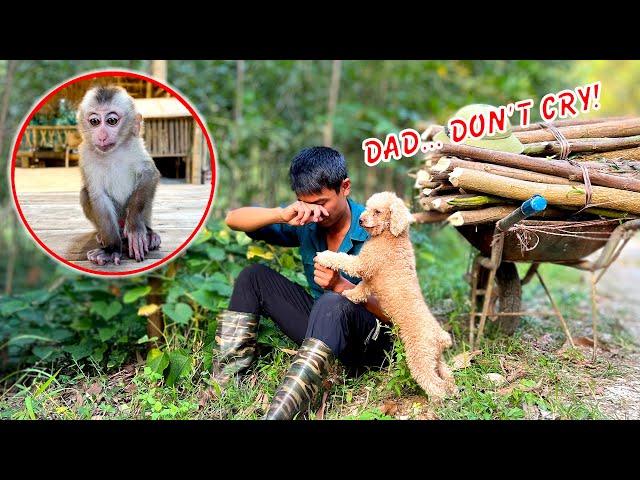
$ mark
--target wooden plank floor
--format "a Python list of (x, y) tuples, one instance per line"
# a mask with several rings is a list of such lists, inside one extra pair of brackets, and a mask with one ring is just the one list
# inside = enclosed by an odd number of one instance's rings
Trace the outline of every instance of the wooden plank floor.
[(19, 203), (26, 219), (41, 241), (57, 254), (74, 264), (87, 268), (108, 272), (133, 270), (149, 265), (170, 254), (186, 240), (196, 227), (203, 215), (211, 189), (211, 185), (195, 185), (183, 183), (168, 179), (163, 179), (158, 187), (154, 200), (153, 215), (153, 227), (160, 235), (162, 242), (160, 248), (149, 253), (143, 262), (137, 262), (126, 255), (119, 266), (111, 264), (99, 267), (86, 259), (86, 251), (98, 247), (93, 226), (84, 216), (79, 201), (80, 179), (78, 168), (50, 168), (29, 169), (17, 168), (15, 180)]

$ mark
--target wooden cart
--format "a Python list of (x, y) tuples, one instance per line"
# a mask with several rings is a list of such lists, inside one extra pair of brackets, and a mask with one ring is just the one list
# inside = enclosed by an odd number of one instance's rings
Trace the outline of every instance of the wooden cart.
[[(456, 227), (465, 239), (480, 251), (473, 261), (470, 274), (471, 292), (471, 310), (469, 322), (469, 341), (472, 346), (481, 341), (487, 318), (497, 322), (501, 330), (508, 334), (513, 333), (522, 315), (548, 315), (543, 312), (521, 312), (521, 298), (522, 286), (536, 276), (542, 285), (553, 308), (551, 314), (557, 316), (569, 341), (573, 346), (573, 340), (564, 318), (538, 270), (540, 263), (552, 263), (564, 265), (592, 272), (592, 290), (594, 349), (595, 356), (597, 339), (596, 332), (595, 285), (640, 226), (640, 220), (611, 219), (580, 221), (555, 221), (527, 219), (528, 215), (523, 212), (525, 204), (495, 224), (472, 225)], [(530, 268), (521, 280), (516, 267), (517, 262), (531, 263)], [(599, 249), (603, 249), (597, 260), (588, 262), (585, 258)]]

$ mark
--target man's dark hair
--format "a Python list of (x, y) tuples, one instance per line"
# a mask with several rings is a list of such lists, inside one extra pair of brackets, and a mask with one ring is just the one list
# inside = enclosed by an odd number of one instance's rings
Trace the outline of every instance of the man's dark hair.
[(316, 194), (322, 191), (325, 187), (334, 190), (339, 193), (342, 182), (348, 175), (344, 157), (340, 152), (328, 147), (316, 146), (303, 149), (292, 160), (289, 173), (292, 190), (297, 194)]

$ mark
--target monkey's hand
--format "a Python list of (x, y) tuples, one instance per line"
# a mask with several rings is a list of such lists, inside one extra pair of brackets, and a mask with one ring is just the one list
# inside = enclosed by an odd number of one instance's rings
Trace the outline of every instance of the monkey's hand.
[(147, 231), (149, 246), (149, 250), (153, 250), (159, 248), (159, 247), (161, 243), (161, 239), (158, 233), (157, 233), (153, 230), (151, 228), (147, 227)]
[(130, 258), (136, 258), (134, 259), (139, 262), (145, 259), (144, 258), (145, 254), (149, 252), (150, 242), (150, 237), (148, 234), (147, 229), (144, 223), (138, 225), (132, 226), (126, 222), (124, 230), (124, 235), (127, 239), (128, 247), (128, 253)]
[(94, 263), (102, 266), (108, 263), (112, 262), (116, 265), (120, 265), (122, 254), (116, 251), (111, 252), (104, 248), (97, 248), (99, 249), (94, 249), (87, 252), (87, 259)]

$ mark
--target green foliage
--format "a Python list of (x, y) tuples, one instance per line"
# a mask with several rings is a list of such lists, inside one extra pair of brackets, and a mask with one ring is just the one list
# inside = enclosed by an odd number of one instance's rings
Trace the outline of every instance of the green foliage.
[[(93, 363), (102, 368), (118, 367), (144, 348), (149, 339), (145, 332), (146, 317), (138, 315), (140, 308), (147, 306), (151, 288), (146, 277), (140, 277), (108, 283), (98, 279), (81, 276), (65, 270), (61, 273), (63, 282), (54, 292), (44, 289), (16, 295), (0, 297), (0, 312), (6, 321), (0, 322), (0, 344), (6, 344), (9, 356), (8, 367), (16, 368), (36, 362), (45, 362), (53, 368), (75, 362), (91, 367)], [(147, 355), (147, 364), (155, 373), (163, 374), (168, 385), (177, 384), (191, 373), (193, 351), (183, 346), (202, 342), (206, 351), (214, 347), (215, 315), (227, 306), (235, 278), (245, 266), (258, 261), (265, 262), (292, 280), (306, 286), (297, 249), (278, 248), (261, 243), (252, 243), (245, 233), (232, 231), (220, 220), (209, 223), (187, 255), (151, 275), (162, 278), (161, 287), (164, 303), (158, 306), (166, 324), (164, 335), (168, 345), (163, 350), (153, 349)], [(267, 320), (260, 327), (259, 342), (264, 345), (283, 346), (290, 345), (273, 323)], [(249, 254), (256, 251), (263, 252), (258, 255)]]
[[(216, 313), (227, 307), (235, 278), (244, 267), (255, 262), (264, 262), (295, 282), (306, 287), (298, 252), (251, 241), (245, 234), (230, 231), (219, 219), (229, 207), (252, 204), (275, 205), (294, 200), (287, 177), (289, 159), (303, 146), (323, 143), (322, 131), (327, 121), (327, 101), (331, 70), (330, 61), (245, 61), (244, 84), (238, 90), (236, 61), (169, 61), (169, 81), (190, 99), (207, 121), (216, 146), (219, 179), (212, 219), (186, 254), (153, 273), (131, 279), (107, 281), (78, 275), (51, 262), (17, 225), (8, 200), (8, 189), (0, 189), (0, 243), (4, 252), (17, 246), (14, 295), (0, 297), (0, 360), (3, 386), (16, 386), (18, 404), (0, 418), (90, 418), (94, 415), (149, 418), (192, 418), (198, 409), (194, 386), (218, 386), (208, 378), (215, 344)], [(545, 93), (580, 84), (569, 61), (474, 61), (343, 61), (332, 143), (346, 155), (355, 199), (362, 202), (374, 191), (393, 190), (406, 199), (415, 194), (407, 171), (419, 162), (418, 156), (368, 169), (362, 163), (361, 139), (415, 126), (422, 120), (443, 122), (463, 104), (482, 102), (500, 104), (526, 98), (538, 99)], [(487, 352), (477, 364), (455, 374), (464, 391), (460, 399), (437, 413), (443, 418), (523, 418), (523, 405), (534, 405), (565, 418), (590, 418), (598, 415), (579, 401), (567, 402), (538, 394), (530, 383), (541, 376), (560, 380), (563, 365), (548, 357), (507, 396), (497, 396), (488, 386), (482, 374), (496, 369), (496, 352)], [(468, 286), (463, 277), (468, 261), (468, 248), (454, 230), (417, 226), (411, 230), (424, 296), (434, 309), (447, 300), (455, 306), (447, 314), (453, 335), (460, 340), (464, 314), (468, 309)], [(291, 357), (281, 349), (294, 347), (268, 318), (261, 321), (258, 340), (262, 352), (253, 371), (255, 386), (243, 381), (228, 388), (212, 410), (199, 413), (207, 418), (257, 418), (256, 403), (263, 391), (272, 396)], [(96, 68), (115, 67), (148, 70), (148, 61), (27, 61), (19, 61), (10, 100), (5, 132), (14, 132), (34, 101), (56, 84), (73, 75)], [(80, 378), (117, 371), (137, 357), (146, 358), (146, 368), (133, 378), (138, 391), (129, 399), (134, 413), (121, 412), (107, 399), (70, 409), (51, 400)], [(388, 377), (372, 375), (346, 385), (341, 393), (351, 406), (356, 388), (381, 389), (387, 395), (420, 394), (409, 374), (401, 342), (396, 342)], [(146, 312), (157, 308), (167, 327), (150, 339), (146, 329)], [(556, 299), (573, 314), (583, 298), (574, 291), (562, 290)], [(346, 418), (391, 418), (369, 406)], [(54, 124), (73, 124), (72, 112), (62, 105)], [(11, 134), (6, 134), (0, 157), (4, 161), (8, 158)], [(149, 279), (160, 279), (160, 292), (152, 292)], [(148, 346), (160, 337), (164, 346), (147, 351)], [(8, 255), (1, 255), (0, 270), (4, 275)], [(6, 184), (6, 168), (0, 168), (0, 181)], [(6, 62), (0, 62), (0, 76), (5, 72)], [(558, 383), (558, 387), (571, 392), (571, 386)]]

